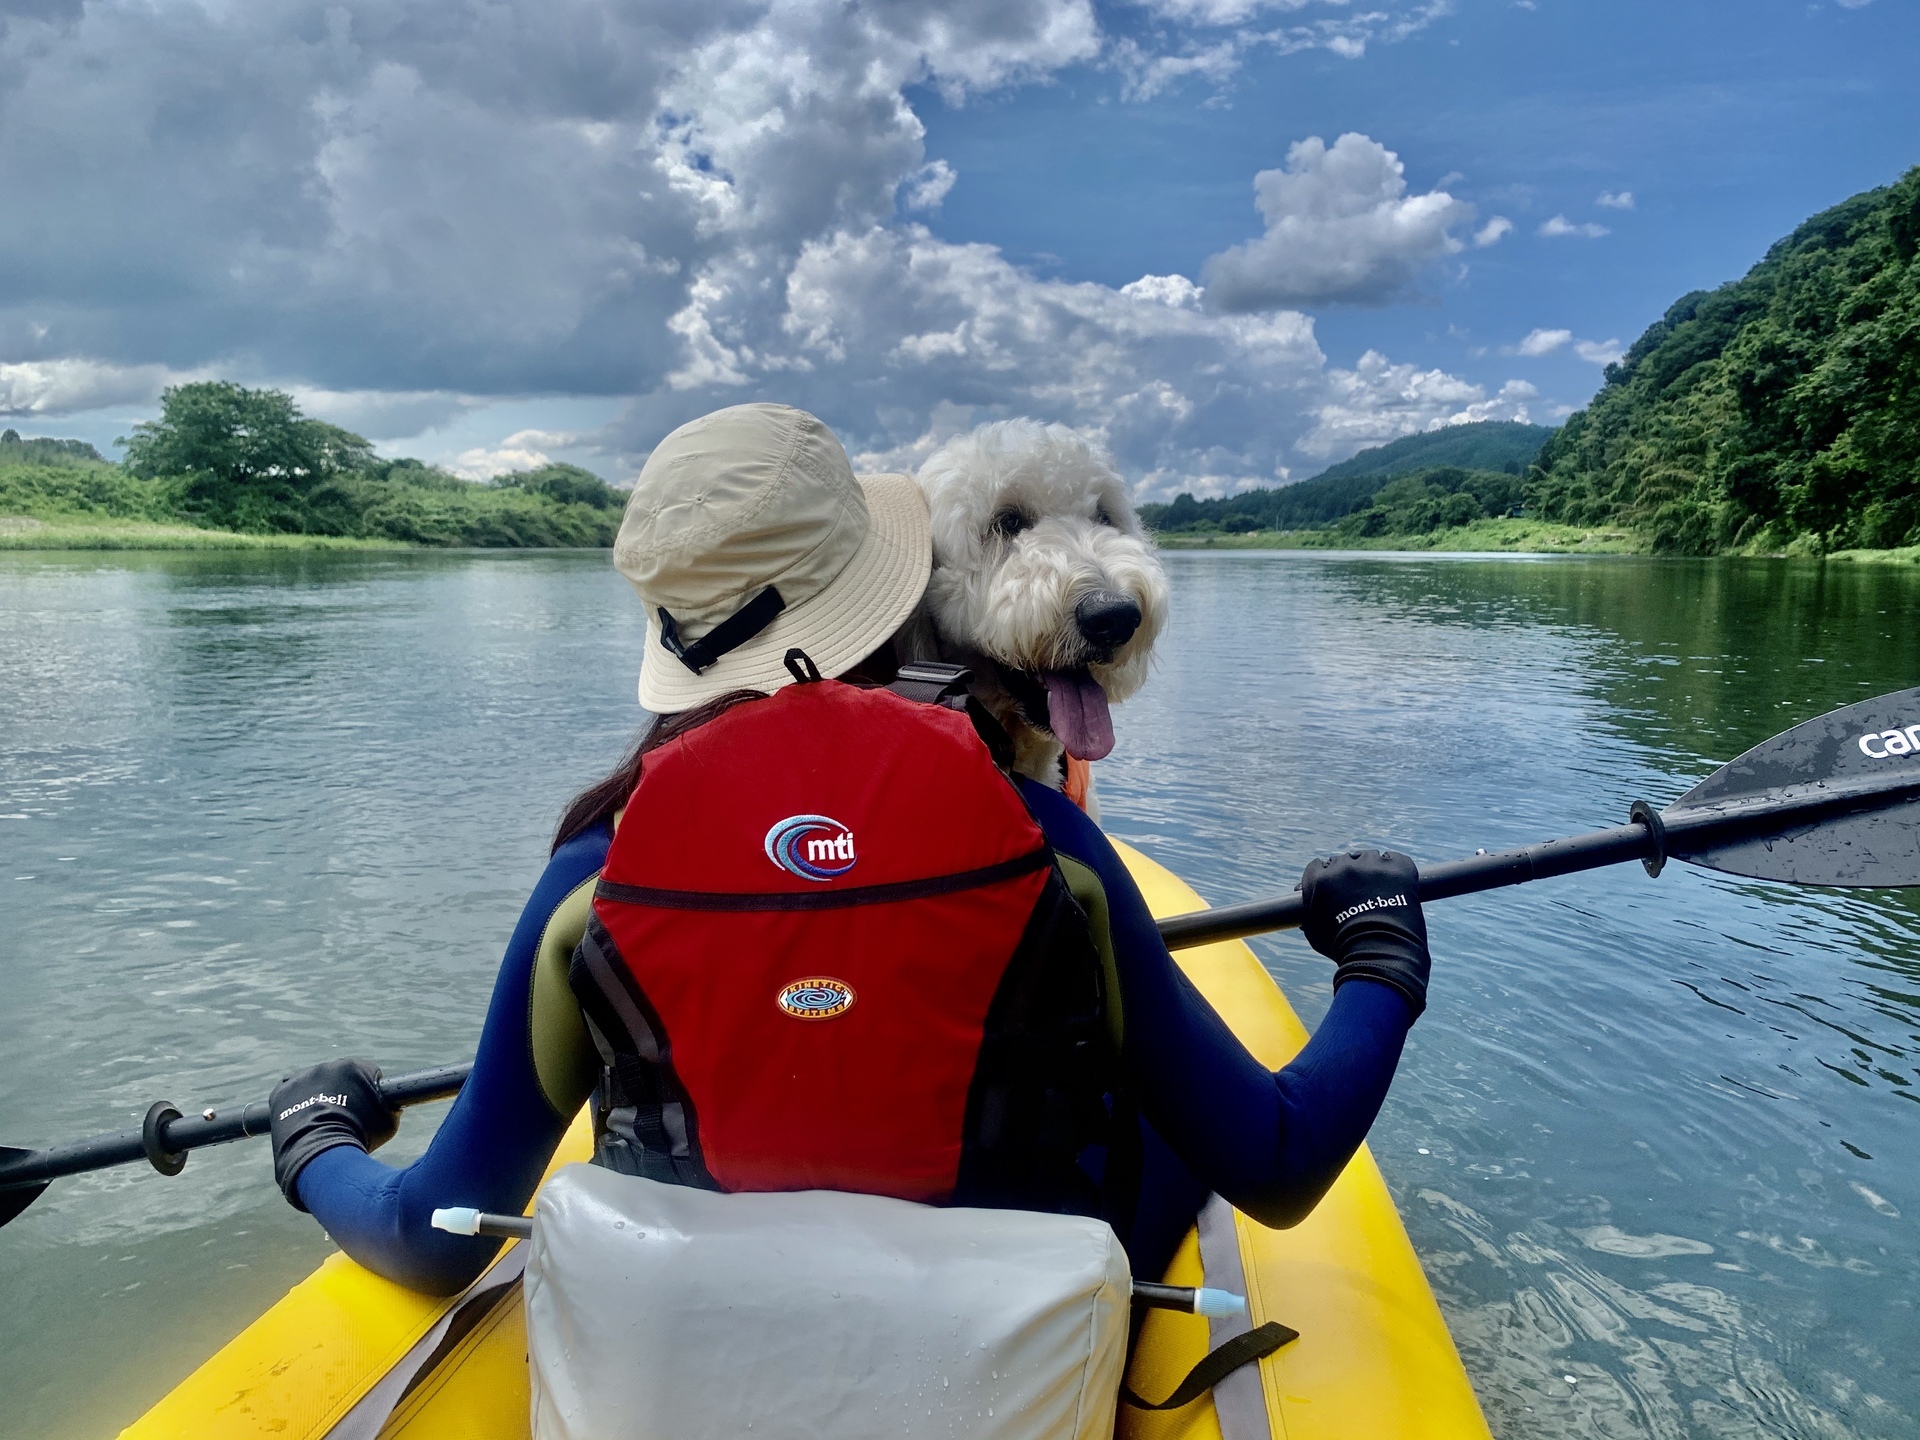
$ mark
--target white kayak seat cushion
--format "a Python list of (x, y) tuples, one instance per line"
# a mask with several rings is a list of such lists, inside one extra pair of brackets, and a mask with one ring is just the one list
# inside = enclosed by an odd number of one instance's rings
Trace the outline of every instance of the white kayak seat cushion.
[(588, 1165), (570, 1165), (541, 1190), (525, 1278), (534, 1440), (893, 1440), (913, 1436), (1016, 1440), (1111, 1440), (1126, 1351), (1132, 1283), (1125, 1254), (1111, 1228), (1099, 1220), (1022, 1211), (931, 1207), (890, 1198), (824, 1191), (726, 1194), (655, 1182)]

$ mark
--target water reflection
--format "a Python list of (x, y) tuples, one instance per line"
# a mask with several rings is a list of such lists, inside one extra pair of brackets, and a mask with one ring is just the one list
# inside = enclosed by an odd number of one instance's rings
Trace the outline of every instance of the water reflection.
[[(619, 751), (633, 724), (640, 616), (600, 555), (0, 557), (0, 1093), (1, 1141), (39, 1141), (133, 1119), (152, 1099), (219, 1100), (257, 1092), (288, 1063), (353, 1052), (406, 1068), (469, 1052), (498, 956), (562, 799)], [(1920, 918), (1905, 893), (1797, 891), (1674, 866), (1654, 882), (1633, 867), (1434, 906), (1435, 989), (1374, 1142), (1501, 1440), (1565, 1435), (1920, 1437), (1913, 1298), (1919, 1291)], [(1173, 554), (1174, 621), (1153, 683), (1117, 714), (1120, 749), (1098, 768), (1110, 829), (1180, 870), (1217, 903), (1289, 887), (1312, 852), (1369, 839), (1433, 860), (1621, 821), (1632, 798), (1671, 800), (1721, 761), (1806, 715), (1920, 679), (1920, 575), (1759, 563)], [(0, 1386), (19, 1434), (109, 1432), (305, 1272), (325, 1246), (271, 1189), (263, 1151), (198, 1155), (177, 1181), (131, 1171), (62, 1183), (0, 1239)], [(1293, 936), (1259, 947), (1309, 1020), (1326, 1005), (1328, 968)], [(424, 1144), (432, 1117), (414, 1115), (394, 1153)]]
[(1639, 743), (1716, 764), (1784, 729), (1780, 711), (1799, 718), (1920, 681), (1920, 586), (1913, 572), (1895, 567), (1827, 565), (1812, 562), (1589, 559), (1568, 556), (1543, 563), (1462, 560), (1451, 564), (1330, 566), (1332, 582), (1357, 604), (1385, 608), (1402, 619), (1426, 625), (1555, 627), (1568, 633), (1607, 637), (1615, 643), (1592, 656), (1591, 684), (1605, 723)]
[[(1434, 906), (1435, 997), (1374, 1140), (1499, 1434), (1914, 1435), (1920, 1388), (1908, 1339), (1920, 1253), (1904, 1227), (1920, 1200), (1915, 1148), (1920, 924), (1906, 892), (1801, 891), (1672, 866), (1654, 883), (1633, 867)], [(1915, 644), (1920, 577), (1897, 572), (1716, 562), (1174, 555), (1176, 614), (1158, 677), (1123, 717), (1121, 755), (1100, 767), (1111, 827), (1189, 874), (1214, 900), (1243, 899), (1289, 884), (1307, 855), (1353, 841), (1391, 842), (1433, 860), (1621, 821), (1631, 798), (1671, 800), (1724, 760), (1807, 715), (1920, 680)], [(1325, 965), (1290, 937), (1262, 945), (1271, 966), (1310, 1015), (1327, 997)]]

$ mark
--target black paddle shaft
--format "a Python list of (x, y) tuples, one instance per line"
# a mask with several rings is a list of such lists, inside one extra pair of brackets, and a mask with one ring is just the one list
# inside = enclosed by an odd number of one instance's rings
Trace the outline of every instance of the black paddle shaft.
[[(11, 1197), (4, 1193), (34, 1186), (34, 1193), (52, 1179), (146, 1159), (163, 1174), (178, 1173), (189, 1151), (261, 1135), (269, 1131), (269, 1104), (265, 1100), (185, 1116), (168, 1102), (156, 1102), (140, 1128), (99, 1135), (37, 1151), (0, 1146), (0, 1210)], [(381, 1080), (381, 1097), (395, 1110), (456, 1094), (472, 1067), (468, 1062)]]
[[(1655, 876), (1669, 857), (1736, 874), (1808, 884), (1886, 886), (1920, 884), (1913, 832), (1920, 813), (1920, 723), (1898, 728), (1898, 720), (1920, 720), (1920, 688), (1860, 702), (1787, 731), (1731, 762), (1663, 811), (1637, 801), (1626, 825), (1421, 868), (1418, 894), (1424, 903), (1640, 859)], [(1171, 950), (1298, 927), (1305, 917), (1302, 898), (1296, 894), (1162, 919), (1158, 927)]]

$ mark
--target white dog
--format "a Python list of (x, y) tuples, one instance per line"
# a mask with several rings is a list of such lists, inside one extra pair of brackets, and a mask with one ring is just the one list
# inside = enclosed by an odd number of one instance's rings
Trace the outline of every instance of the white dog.
[(1152, 645), (1166, 622), (1167, 588), (1164, 571), (1108, 455), (1070, 428), (1017, 419), (987, 424), (947, 442), (917, 472), (931, 511), (933, 571), (922, 605), (896, 638), (898, 657), (963, 664), (975, 671), (975, 693), (1007, 729), (1014, 742), (1016, 769), (1057, 788), (1063, 783), (1062, 751), (1088, 762), (1106, 757), (1115, 743), (1108, 705), (1134, 695), (1146, 678)]

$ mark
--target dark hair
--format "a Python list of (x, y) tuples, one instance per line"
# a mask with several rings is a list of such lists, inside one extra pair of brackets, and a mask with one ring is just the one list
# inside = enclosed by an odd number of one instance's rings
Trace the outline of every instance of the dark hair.
[(559, 821), (552, 844), (553, 851), (601, 823), (607, 822), (625, 806), (640, 778), (645, 757), (654, 750), (704, 724), (734, 706), (747, 701), (766, 698), (765, 692), (745, 689), (729, 692), (692, 709), (658, 717), (639, 735), (625, 757), (606, 775), (577, 794), (568, 804)]
[[(683, 712), (658, 716), (637, 738), (627, 755), (605, 776), (576, 795), (563, 812), (552, 843), (554, 850), (599, 824), (608, 821), (624, 807), (640, 779), (645, 756), (661, 746), (693, 730), (739, 704), (768, 697), (767, 692), (738, 688)], [(892, 685), (896, 677), (897, 664), (891, 638), (837, 677), (844, 682), (864, 687)]]

